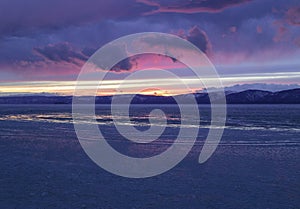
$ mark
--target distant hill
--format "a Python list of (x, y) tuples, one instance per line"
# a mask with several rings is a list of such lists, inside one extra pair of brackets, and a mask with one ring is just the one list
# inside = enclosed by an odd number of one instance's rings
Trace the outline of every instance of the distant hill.
[[(298, 84), (276, 84), (258, 83), (254, 83), (250, 84), (238, 84), (231, 86), (224, 87), (225, 92), (232, 92), (230, 93), (246, 91), (247, 90), (252, 89), (266, 91), (275, 92), (287, 90), (300, 88), (300, 85)], [(214, 91), (218, 89), (215, 88), (209, 88), (210, 91)], [(206, 92), (205, 88), (204, 90), (200, 90), (199, 93), (204, 93)]]
[(227, 98), (227, 103), (232, 104), (300, 104), (300, 88), (296, 89), (288, 90), (276, 92), (265, 91), (259, 90), (248, 90), (236, 93), (234, 93), (227, 95), (226, 100)]
[[(300, 104), (300, 88), (295, 89), (287, 90), (275, 92), (259, 90), (248, 90), (236, 93), (226, 93), (226, 99), (228, 104)], [(5, 97), (0, 97), (0, 104), (72, 104), (72, 96), (7, 96)], [(207, 93), (197, 93), (193, 94), (178, 95), (174, 97), (162, 96), (136, 95), (132, 101), (133, 104), (174, 104), (176, 103), (174, 98), (178, 98), (184, 101), (188, 101), (187, 97), (195, 97), (198, 104), (209, 104), (210, 102), (209, 97)], [(110, 104), (113, 96), (99, 96), (95, 98), (97, 104)], [(130, 95), (120, 95), (118, 96), (120, 103), (124, 103), (125, 99)], [(82, 97), (83, 104), (84, 103), (93, 97)], [(218, 97), (214, 99), (218, 102)]]

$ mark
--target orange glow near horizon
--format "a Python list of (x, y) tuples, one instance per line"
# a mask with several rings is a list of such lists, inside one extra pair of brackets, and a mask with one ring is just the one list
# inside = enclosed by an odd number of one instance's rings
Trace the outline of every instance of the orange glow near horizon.
[(157, 88), (148, 88), (150, 89), (146, 89), (140, 92), (140, 94), (148, 95), (163, 96), (171, 96), (170, 92), (169, 94), (168, 91)]
[[(190, 93), (205, 88), (197, 79), (189, 77), (184, 77), (180, 79), (188, 84), (190, 89), (181, 89), (176, 79), (164, 79), (166, 78), (131, 80), (127, 80), (123, 85), (123, 92), (117, 91), (123, 80), (107, 80), (103, 81), (100, 89), (98, 90), (97, 95), (113, 95), (117, 93), (120, 94), (135, 94), (137, 93), (150, 95), (173, 96), (171, 95)], [(99, 81), (82, 81), (79, 86), (75, 81), (38, 81), (0, 83), (0, 96), (19, 94), (25, 94), (46, 93), (62, 95), (73, 95), (75, 87), (84, 93), (83, 94), (90, 92), (98, 86)], [(224, 86), (239, 84), (263, 82), (266, 83), (299, 84), (300, 72), (286, 72), (284, 73), (269, 73), (236, 75), (224, 76), (220, 78)], [(211, 85), (206, 87), (213, 87), (214, 80), (211, 78), (201, 78)], [(140, 92), (136, 92), (136, 89), (145, 89)], [(287, 82), (293, 79), (297, 82)]]

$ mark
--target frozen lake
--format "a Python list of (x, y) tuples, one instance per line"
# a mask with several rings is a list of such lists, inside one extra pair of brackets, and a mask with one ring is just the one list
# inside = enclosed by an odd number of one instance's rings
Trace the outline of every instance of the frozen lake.
[[(161, 175), (145, 179), (129, 179), (113, 175), (100, 168), (90, 160), (81, 147), (76, 136), (73, 125), (71, 107), (66, 105), (0, 105), (0, 179), (1, 183), (0, 192), (0, 208), (299, 208), (300, 202), (300, 105), (229, 105), (227, 122), (222, 140), (213, 156), (204, 164), (198, 164), (198, 157), (207, 134), (210, 123), (210, 106), (200, 105), (201, 124), (194, 123), (192, 116), (187, 127), (200, 129), (196, 144), (187, 157), (173, 169)], [(135, 126), (138, 130), (146, 130), (149, 126), (148, 114), (154, 108), (161, 108), (166, 111), (168, 123), (163, 135), (159, 140), (149, 144), (136, 144), (127, 140), (116, 131), (110, 113), (110, 106), (97, 106), (96, 110), (99, 127), (110, 144), (118, 151), (131, 156), (140, 157), (146, 157), (155, 155), (167, 149), (178, 134), (181, 120), (178, 107), (171, 105), (156, 106), (151, 104), (146, 107), (136, 105), (131, 108), (131, 124), (125, 123), (121, 125)], [(160, 118), (156, 118), (154, 125), (162, 125)]]

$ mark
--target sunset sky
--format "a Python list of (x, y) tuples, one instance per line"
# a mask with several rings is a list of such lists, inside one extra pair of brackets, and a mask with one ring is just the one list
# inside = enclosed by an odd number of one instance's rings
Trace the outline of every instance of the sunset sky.
[[(177, 35), (193, 43), (206, 54), (215, 66), (225, 86), (235, 84), (254, 83), (300, 84), (300, 0), (151, 0), (80, 0), (76, 1), (68, 0), (1, 0), (0, 5), (0, 94), (31, 93), (47, 92), (67, 95), (72, 94), (77, 76), (86, 60), (98, 49), (105, 44), (122, 36), (140, 32), (162, 32)], [(168, 59), (151, 55), (146, 55), (133, 59), (129, 59), (116, 66), (113, 76), (104, 82), (108, 90), (102, 94), (107, 94), (124, 78), (131, 72), (152, 66), (179, 72), (189, 82), (194, 82), (185, 67)], [(148, 82), (168, 83), (173, 87), (172, 81), (160, 80), (154, 76)], [(149, 89), (149, 92), (159, 92), (159, 94), (168, 94), (168, 92)], [(87, 88), (98, 81), (87, 82)], [(139, 81), (130, 85), (141, 85)], [(196, 83), (194, 91), (198, 88)]]

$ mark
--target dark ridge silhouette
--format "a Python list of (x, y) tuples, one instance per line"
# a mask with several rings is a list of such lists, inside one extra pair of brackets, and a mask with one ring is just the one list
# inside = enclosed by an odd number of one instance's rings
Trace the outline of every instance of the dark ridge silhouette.
[[(226, 95), (227, 104), (300, 104), (300, 88), (295, 89), (287, 90), (276, 92), (265, 91), (259, 90), (248, 90), (236, 93), (230, 93)], [(131, 103), (134, 104), (176, 104), (175, 98), (180, 99), (184, 103), (188, 104), (190, 98), (195, 97), (198, 104), (209, 104), (210, 102), (209, 95), (206, 93), (196, 93), (194, 94), (190, 94), (178, 95), (173, 97), (169, 96), (140, 95), (135, 95)], [(6, 96), (4, 97), (0, 97), (0, 104), (72, 104), (72, 96)], [(97, 96), (95, 99), (96, 104), (111, 104), (112, 96)], [(125, 103), (125, 99), (130, 95), (118, 95), (118, 100), (120, 104)], [(93, 101), (93, 97), (80, 97), (83, 104), (89, 101)], [(218, 97), (214, 99), (218, 104)]]

